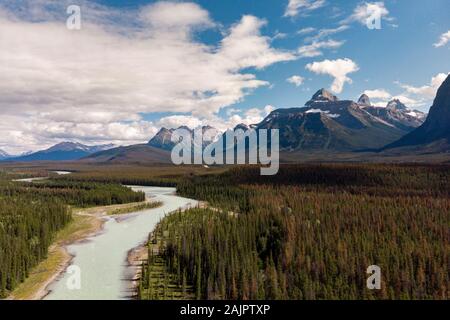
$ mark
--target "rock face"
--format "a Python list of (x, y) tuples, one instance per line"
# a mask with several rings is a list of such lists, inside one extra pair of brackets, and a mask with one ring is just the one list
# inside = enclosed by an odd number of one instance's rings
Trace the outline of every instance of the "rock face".
[(306, 106), (308, 106), (314, 103), (321, 103), (334, 102), (338, 101), (338, 98), (331, 93), (325, 89), (321, 88), (323, 89), (318, 90), (312, 97), (311, 100), (306, 103)]
[(395, 142), (384, 147), (383, 150), (401, 147), (424, 145), (444, 140), (447, 146), (450, 142), (450, 74), (439, 88), (436, 97), (425, 122), (419, 127)]
[(390, 110), (401, 111), (406, 111), (408, 108), (398, 99), (394, 99), (387, 103), (386, 109)]
[(176, 130), (172, 129), (168, 129), (163, 127), (158, 132), (148, 143), (148, 145), (153, 147), (158, 148), (165, 150), (172, 150), (172, 149), (175, 145), (175, 143), (171, 141), (172, 134)]
[(388, 103), (386, 107), (381, 107), (361, 105), (366, 111), (384, 121), (404, 131), (409, 132), (422, 125), (426, 117), (426, 114), (417, 110), (409, 110), (399, 99), (394, 99)]
[(358, 104), (364, 106), (371, 106), (369, 95), (368, 97), (366, 94), (362, 94), (358, 100)]
[[(368, 112), (362, 105), (350, 100), (341, 100), (322, 88), (312, 96), (303, 108), (279, 109), (274, 111), (257, 126), (258, 129), (280, 129), (280, 149), (287, 151), (310, 150), (349, 151), (381, 147), (388, 141), (394, 141), (408, 132), (389, 123)], [(367, 99), (363, 99), (367, 103), (371, 103)]]
[[(168, 129), (163, 127), (148, 143), (148, 145), (157, 148), (170, 151), (177, 144), (171, 140), (173, 134), (175, 130), (182, 129), (187, 130), (191, 135), (191, 142), (194, 143), (194, 130), (193, 130), (186, 126), (181, 126), (176, 129)], [(203, 147), (211, 143), (220, 133), (219, 131), (211, 126), (207, 125), (202, 127), (203, 139)]]

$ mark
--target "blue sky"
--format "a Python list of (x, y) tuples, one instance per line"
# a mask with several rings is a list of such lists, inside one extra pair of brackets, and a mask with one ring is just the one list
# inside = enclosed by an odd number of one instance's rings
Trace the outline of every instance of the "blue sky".
[[(331, 0), (196, 0), (188, 1), (60, 0), (0, 0), (0, 73), (4, 78), (0, 87), (0, 107), (4, 121), (0, 125), (0, 148), (12, 153), (39, 149), (66, 140), (92, 144), (112, 142), (123, 145), (147, 141), (161, 126), (174, 127), (184, 124), (191, 126), (210, 124), (222, 129), (241, 123), (256, 123), (274, 108), (303, 106), (316, 91), (323, 87), (333, 91), (339, 98), (356, 100), (364, 91), (376, 105), (383, 106), (391, 99), (398, 98), (412, 109), (428, 111), (438, 87), (450, 71), (450, 0), (335, 1)], [(81, 7), (81, 29), (71, 30), (66, 26), (67, 8), (72, 3)], [(369, 29), (366, 24), (366, 17), (377, 12), (381, 19), (381, 29)]]
[[(326, 59), (350, 58), (357, 63), (360, 69), (351, 76), (353, 83), (345, 86), (344, 92), (338, 94), (341, 98), (356, 99), (363, 91), (382, 88), (395, 95), (401, 95), (404, 91), (396, 82), (406, 83), (418, 87), (428, 84), (431, 78), (439, 73), (448, 73), (450, 69), (450, 53), (449, 46), (436, 48), (433, 45), (441, 35), (450, 29), (450, 20), (448, 16), (450, 9), (450, 2), (446, 0), (423, 1), (419, 0), (394, 0), (384, 2), (392, 21), (382, 21), (382, 30), (371, 30), (360, 24), (353, 23), (348, 30), (330, 37), (346, 43), (337, 50), (325, 51), (321, 57), (304, 58), (294, 61), (276, 64), (260, 71), (255, 71), (259, 78), (267, 80), (273, 85), (269, 88), (265, 87), (256, 90), (243, 101), (232, 106), (241, 109), (264, 106), (268, 104), (278, 107), (302, 106), (319, 87), (330, 88), (330, 76), (313, 74), (305, 69), (305, 65), (314, 61)], [(324, 7), (290, 18), (284, 16), (288, 1), (272, 0), (205, 0), (196, 2), (209, 11), (214, 20), (227, 25), (235, 24), (243, 14), (250, 14), (267, 20), (267, 24), (263, 31), (265, 35), (274, 36), (278, 33), (283, 33), (287, 37), (273, 40), (275, 47), (294, 50), (303, 44), (306, 36), (295, 33), (303, 28), (330, 29), (340, 27), (342, 20), (351, 15), (356, 6), (363, 2), (358, 0), (338, 1), (329, 0)], [(206, 32), (198, 34), (202, 41), (213, 44), (220, 39), (215, 32)], [(298, 88), (285, 80), (295, 74), (300, 75), (306, 79), (303, 85)], [(101, 2), (116, 7), (129, 6), (129, 1), (111, 0)], [(427, 111), (431, 101), (428, 99), (416, 108)], [(135, 7), (152, 1), (133, 1)]]

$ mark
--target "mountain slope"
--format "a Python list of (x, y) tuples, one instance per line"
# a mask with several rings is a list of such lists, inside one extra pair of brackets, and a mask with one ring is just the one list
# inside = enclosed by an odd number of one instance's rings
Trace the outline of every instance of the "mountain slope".
[(422, 125), (426, 118), (426, 114), (417, 110), (409, 110), (399, 99), (394, 99), (388, 103), (386, 107), (379, 107), (373, 106), (369, 103), (362, 104), (363, 108), (368, 112), (374, 116), (402, 130), (409, 132)]
[(437, 91), (436, 97), (425, 122), (419, 127), (397, 141), (386, 146), (381, 150), (393, 149), (393, 148), (417, 146), (424, 146), (428, 144), (435, 144), (441, 149), (448, 149), (448, 145), (450, 144), (450, 76), (448, 76)]
[[(148, 145), (157, 148), (170, 151), (177, 144), (171, 140), (173, 133), (177, 130), (183, 129), (189, 132), (191, 136), (191, 143), (195, 142), (194, 141), (194, 131), (186, 126), (181, 126), (180, 128), (174, 129), (161, 128), (158, 132), (148, 143)], [(203, 135), (203, 147), (211, 143), (218, 136), (219, 132), (218, 130), (208, 125), (201, 127)]]
[[(371, 114), (358, 104), (349, 100), (341, 101), (335, 96), (325, 90), (321, 89), (313, 95), (312, 99), (302, 108), (280, 109), (274, 111), (258, 125), (256, 129), (280, 129), (280, 148), (285, 151), (308, 150), (320, 150), (349, 151), (367, 148), (380, 147), (401, 137), (407, 132)], [(368, 99), (363, 102), (367, 103)]]
[(114, 163), (170, 163), (170, 151), (163, 149), (150, 146), (146, 144), (141, 144), (137, 145), (133, 145), (124, 147), (120, 147), (111, 149), (104, 151), (98, 152), (87, 156), (79, 161), (86, 162), (96, 162), (103, 163), (101, 162)]
[(23, 156), (15, 157), (8, 159), (8, 161), (26, 162), (37, 161), (56, 161), (77, 160), (99, 151), (109, 149), (114, 146), (110, 144), (107, 145), (89, 146), (78, 143), (68, 142), (63, 142), (44, 150), (40, 151)]
[(11, 157), (8, 153), (0, 149), (0, 160), (3, 160)]

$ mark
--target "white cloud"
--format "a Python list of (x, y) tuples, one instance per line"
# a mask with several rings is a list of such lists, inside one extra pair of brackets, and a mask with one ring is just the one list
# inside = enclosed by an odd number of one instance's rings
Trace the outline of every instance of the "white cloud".
[(220, 109), (243, 100), (252, 90), (270, 84), (257, 78), (252, 69), (261, 69), (276, 63), (296, 59), (295, 54), (271, 47), (270, 38), (262, 35), (260, 30), (267, 22), (252, 16), (245, 16), (231, 27), (218, 45), (208, 45), (195, 38), (195, 31), (216, 26), (207, 11), (195, 3), (161, 2), (134, 10), (115, 9), (80, 0), (82, 11), (82, 30), (70, 31), (65, 26), (65, 7), (73, 1), (29, 0), (18, 1), (5, 0), (0, 3), (0, 74), (0, 108), (3, 112), (0, 127), (0, 147), (18, 143), (23, 150), (34, 149), (60, 139), (91, 141), (113, 140), (123, 144), (148, 140), (147, 135), (155, 130), (154, 124), (141, 120), (140, 113), (167, 112), (190, 114), (194, 116), (213, 117)]
[(228, 115), (227, 119), (220, 118), (214, 115), (207, 118), (198, 117), (187, 115), (180, 115), (170, 116), (162, 118), (156, 123), (157, 127), (176, 128), (185, 125), (192, 129), (201, 126), (209, 125), (223, 132), (236, 126), (242, 123), (247, 125), (259, 123), (269, 114), (274, 110), (274, 106), (268, 105), (263, 108), (251, 108), (244, 111), (236, 109), (230, 109)]
[(286, 81), (293, 84), (297, 87), (301, 86), (303, 83), (305, 79), (302, 77), (298, 75), (295, 75), (287, 79), (286, 80)]
[(341, 22), (343, 23), (358, 22), (364, 25), (367, 25), (367, 21), (373, 17), (378, 17), (392, 22), (393, 18), (389, 16), (389, 11), (385, 6), (384, 2), (380, 1), (378, 2), (365, 2), (357, 6), (354, 10), (351, 16)]
[(203, 125), (203, 121), (196, 117), (187, 115), (173, 115), (175, 116), (170, 116), (161, 118), (156, 124), (160, 127), (173, 128), (177, 128), (181, 126), (186, 126), (190, 128), (195, 128), (199, 126)]
[(427, 111), (426, 108), (430, 106), (436, 95), (438, 89), (449, 74), (443, 73), (439, 73), (431, 78), (429, 84), (417, 87), (397, 82), (396, 83), (405, 91), (397, 95), (392, 95), (384, 89), (366, 90), (364, 93), (368, 95), (372, 99), (374, 99), (371, 104), (379, 106), (386, 106), (389, 100), (398, 99), (407, 106), (411, 108), (418, 108)]
[(358, 71), (359, 69), (358, 65), (350, 59), (346, 58), (345, 59), (329, 60), (328, 59), (320, 62), (314, 62), (306, 65), (306, 69), (317, 74), (326, 74), (332, 76), (334, 80), (331, 87), (331, 90), (336, 93), (342, 93), (345, 83), (352, 83), (352, 81), (347, 75), (354, 72)]
[(323, 53), (321, 49), (336, 49), (340, 47), (345, 43), (344, 41), (328, 40), (326, 41), (317, 41), (307, 45), (301, 46), (298, 50), (300, 57), (314, 57), (323, 55)]
[(438, 42), (434, 44), (434, 47), (438, 48), (439, 47), (445, 46), (449, 41), (450, 43), (450, 30), (440, 36), (440, 38)]
[(407, 96), (403, 95), (395, 95), (397, 96), (394, 96), (390, 99), (392, 100), (396, 99), (400, 101), (404, 104), (409, 107), (416, 107), (422, 105), (422, 102)]
[(167, 2), (158, 2), (143, 8), (140, 13), (140, 19), (157, 28), (162, 29), (176, 30), (177, 31), (196, 27), (199, 28), (207, 28), (214, 25), (210, 18), (209, 13), (198, 5), (193, 3), (183, 3)]
[(313, 32), (317, 29), (313, 27), (305, 27), (307, 28), (303, 28), (297, 31), (297, 34), (302, 35), (308, 34)]
[(325, 6), (326, 2), (325, 0), (289, 0), (289, 2), (284, 15), (286, 17), (294, 17), (298, 15), (301, 11), (303, 12), (307, 12), (315, 10)]
[(320, 29), (317, 33), (317, 34), (313, 36), (306, 39), (304, 40), (309, 41), (316, 41), (338, 33), (340, 33), (349, 29), (349, 26), (347, 25), (341, 25), (340, 27), (334, 28)]
[(399, 83), (399, 84), (402, 88), (406, 90), (407, 93), (416, 95), (425, 99), (434, 99), (438, 89), (445, 80), (450, 73), (440, 73), (431, 78), (429, 85), (427, 85), (417, 87), (405, 84), (403, 84)]
[(365, 94), (371, 99), (390, 99), (391, 95), (390, 93), (383, 89), (376, 89), (374, 90), (365, 90), (364, 93)]
[(233, 26), (228, 36), (223, 39), (218, 56), (221, 61), (217, 61), (229, 65), (232, 69), (239, 70), (250, 67), (263, 68), (280, 61), (287, 61), (297, 59), (293, 54), (274, 49), (270, 47), (270, 37), (261, 36), (260, 32), (260, 28), (266, 25), (266, 21), (262, 20), (250, 15), (242, 16), (241, 21)]

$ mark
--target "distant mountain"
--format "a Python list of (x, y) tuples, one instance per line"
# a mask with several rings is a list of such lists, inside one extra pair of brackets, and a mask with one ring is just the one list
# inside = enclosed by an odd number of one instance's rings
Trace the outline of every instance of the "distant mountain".
[(364, 95), (359, 99), (359, 101), (363, 100), (363, 104), (359, 103), (365, 110), (374, 116), (404, 131), (409, 132), (422, 125), (425, 120), (427, 115), (421, 111), (415, 110), (411, 110), (404, 105), (400, 100), (396, 99), (389, 102), (386, 107), (382, 107), (372, 106), (369, 100), (365, 100)]
[(63, 142), (44, 150), (36, 152), (26, 155), (10, 158), (7, 160), (10, 161), (24, 162), (35, 161), (55, 161), (76, 160), (80, 159), (96, 152), (109, 149), (114, 147), (114, 145), (110, 144), (105, 145), (89, 146), (78, 143), (68, 142)]
[(435, 152), (450, 150), (450, 74), (439, 88), (433, 104), (426, 120), (422, 125), (408, 134), (396, 141), (381, 149), (384, 150), (405, 147), (416, 147), (425, 148), (429, 151), (431, 150), (429, 145), (432, 144), (436, 145)]
[(33, 151), (26, 151), (22, 153), (18, 156), (25, 156), (29, 155), (33, 153)]
[[(141, 144), (124, 147), (115, 148), (105, 151), (95, 153), (84, 158), (82, 161), (93, 162), (124, 163), (171, 163), (171, 151), (176, 143), (172, 142), (172, 136), (176, 129), (171, 128), (170, 129), (162, 127), (157, 133), (147, 144)], [(211, 143), (220, 132), (216, 129), (210, 126), (203, 126), (202, 131), (205, 135), (204, 136), (203, 147)], [(186, 126), (182, 126), (177, 129), (185, 129), (190, 133), (192, 146), (194, 141), (194, 131)], [(211, 136), (210, 138), (205, 134), (207, 131)]]
[(303, 108), (277, 109), (270, 114), (258, 125), (256, 129), (280, 129), (280, 148), (285, 151), (314, 150), (351, 151), (361, 149), (379, 147), (396, 140), (409, 131), (395, 126), (372, 114), (365, 109), (370, 103), (368, 97), (361, 97), (359, 101), (362, 105), (350, 100), (340, 100), (325, 89), (321, 89), (314, 94), (311, 100), (307, 102)]
[(6, 152), (0, 149), (0, 160), (3, 160), (11, 157), (11, 155), (10, 155)]
[[(275, 129), (280, 129), (280, 148), (283, 153), (295, 153), (303, 151), (314, 152), (348, 152), (365, 149), (377, 149), (400, 138), (421, 124), (422, 113), (414, 114), (398, 100), (391, 101), (386, 108), (372, 106), (368, 95), (362, 95), (357, 102), (349, 100), (340, 100), (324, 88), (316, 92), (303, 108), (278, 109), (270, 113), (261, 123), (253, 125), (240, 124), (228, 131), (244, 130)], [(138, 162), (163, 163), (170, 162), (170, 153), (175, 144), (171, 139), (176, 129), (161, 128), (153, 138), (145, 145), (138, 145), (116, 148), (100, 152), (88, 156), (82, 161), (117, 162)], [(203, 142), (203, 147), (216, 140), (220, 132), (209, 126), (204, 126), (203, 133), (207, 130), (214, 131), (212, 137)], [(177, 128), (187, 130), (191, 136), (192, 144), (195, 131), (185, 126)], [(244, 135), (235, 137), (235, 142), (244, 139)], [(224, 138), (227, 133), (222, 133)]]
[(172, 149), (175, 144), (175, 143), (171, 141), (171, 139), (172, 135), (175, 130), (176, 129), (169, 129), (162, 127), (157, 133), (148, 143), (148, 145), (157, 148), (165, 150), (172, 150)]
[[(171, 140), (173, 134), (175, 130), (182, 129), (187, 130), (191, 135), (191, 143), (193, 143), (194, 135), (194, 131), (186, 126), (181, 126), (180, 128), (174, 129), (161, 128), (158, 132), (148, 143), (148, 145), (157, 148), (170, 151), (172, 150), (176, 143)], [(208, 125), (201, 128), (204, 135), (203, 147), (209, 144), (221, 133), (218, 130)], [(206, 134), (207, 131), (210, 136), (208, 137)]]
[(144, 163), (159, 163), (163, 164), (167, 163), (171, 163), (170, 151), (165, 149), (154, 147), (147, 144), (140, 144), (123, 147), (119, 147), (95, 153), (87, 156), (80, 160), (81, 162), (118, 163), (137, 163), (135, 164)]

